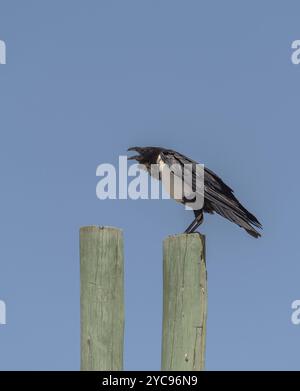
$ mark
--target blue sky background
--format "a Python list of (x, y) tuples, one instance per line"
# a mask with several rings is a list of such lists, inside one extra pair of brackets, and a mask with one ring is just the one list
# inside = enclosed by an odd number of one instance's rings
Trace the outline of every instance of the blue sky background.
[(79, 299), (79, 259), (78, 232), (80, 226), (93, 224), (118, 226), (124, 229), (126, 265), (126, 324), (125, 369), (159, 369), (162, 314), (162, 240), (169, 234), (182, 232), (191, 221), (192, 214), (172, 201), (101, 201), (96, 198), (96, 166), (104, 162), (115, 164), (131, 145), (158, 145), (178, 150), (213, 169), (234, 189), (237, 196), (264, 224), (264, 236), (255, 241), (242, 230), (218, 216), (207, 216), (201, 231), (207, 235), (207, 258), (209, 293), (206, 366), (207, 370), (222, 369), (299, 369), (300, 326), (291, 324), (291, 302), (300, 298), (299, 208), (299, 127), (300, 67), (291, 63), (291, 42), (300, 38), (300, 1), (188, 1), (178, 0), (76, 1), (0, 0), (0, 38), (7, 44), (7, 64), (0, 66), (0, 119), (1, 133), (0, 156), (1, 183), (0, 264), (0, 298), (7, 303), (7, 326), (0, 326), (0, 369), (44, 370), (78, 370), (80, 360)]

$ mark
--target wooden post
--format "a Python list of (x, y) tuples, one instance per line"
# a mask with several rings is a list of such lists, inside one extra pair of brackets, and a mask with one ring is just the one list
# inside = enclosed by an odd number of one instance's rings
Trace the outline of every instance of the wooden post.
[(109, 227), (89, 226), (80, 228), (80, 269), (81, 297), (81, 370), (123, 370), (124, 321), (124, 282), (123, 237), (121, 230)]
[(204, 370), (206, 326), (207, 306), (207, 276), (205, 258), (205, 237), (197, 233), (176, 235), (166, 238), (164, 242), (163, 275), (163, 324), (162, 347), (162, 370)]

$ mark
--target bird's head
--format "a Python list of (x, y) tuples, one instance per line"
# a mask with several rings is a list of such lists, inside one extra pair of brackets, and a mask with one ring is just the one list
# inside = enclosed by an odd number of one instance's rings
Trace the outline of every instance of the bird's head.
[(156, 164), (157, 160), (157, 158), (162, 149), (163, 148), (155, 147), (132, 147), (128, 148), (128, 151), (133, 151), (138, 152), (138, 155), (135, 155), (128, 158), (128, 160), (135, 160), (141, 164), (143, 164), (147, 166), (150, 164)]

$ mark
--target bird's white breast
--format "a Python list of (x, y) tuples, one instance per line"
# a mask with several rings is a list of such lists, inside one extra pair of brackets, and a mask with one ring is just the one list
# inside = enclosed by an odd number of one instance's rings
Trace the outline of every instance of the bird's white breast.
[(182, 178), (178, 177), (174, 173), (169, 167), (163, 160), (160, 155), (159, 155), (157, 159), (157, 163), (159, 170), (161, 181), (166, 192), (171, 198), (178, 202), (182, 202), (183, 194), (183, 185)]
[(163, 170), (166, 165), (162, 159), (159, 153), (157, 160), (157, 165), (158, 163), (160, 173), (162, 173)]

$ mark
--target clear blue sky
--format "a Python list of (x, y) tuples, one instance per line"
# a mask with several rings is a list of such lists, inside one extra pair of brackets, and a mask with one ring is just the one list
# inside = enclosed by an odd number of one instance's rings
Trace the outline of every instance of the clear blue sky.
[(0, 263), (0, 298), (7, 303), (7, 326), (0, 326), (0, 369), (79, 370), (79, 266), (78, 233), (80, 226), (93, 224), (123, 227), (126, 243), (126, 328), (125, 369), (159, 369), (162, 314), (162, 240), (169, 234), (182, 232), (191, 220), (192, 214), (172, 201), (101, 201), (96, 198), (96, 166), (102, 162), (114, 163), (131, 145), (158, 145), (178, 150), (214, 170), (234, 189), (237, 196), (264, 224), (264, 236), (256, 241), (242, 230), (217, 216), (207, 216), (201, 231), (207, 235), (207, 255), (209, 296), (206, 369), (299, 369), (300, 326), (291, 324), (291, 302), (300, 297), (299, 221), (300, 217), (299, 196), (299, 131), (300, 67), (291, 63), (291, 42), (300, 38), (300, 1), (182, 1), (176, 0), (76, 1), (0, 0), (0, 38), (7, 44), (7, 65), (0, 65), (1, 184)]

